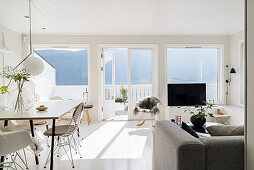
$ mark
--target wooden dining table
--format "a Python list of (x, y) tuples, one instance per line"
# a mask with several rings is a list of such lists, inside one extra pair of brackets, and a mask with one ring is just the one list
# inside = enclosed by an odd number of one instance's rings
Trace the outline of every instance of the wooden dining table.
[[(31, 136), (34, 137), (34, 129), (33, 120), (43, 120), (41, 119), (48, 120), (52, 120), (52, 132), (51, 151), (50, 170), (53, 170), (54, 161), (54, 148), (55, 128), (55, 120), (59, 118), (73, 109), (83, 102), (83, 100), (52, 100), (48, 101), (42, 101), (35, 104), (33, 108), (28, 111), (25, 111), (21, 113), (17, 113), (12, 110), (10, 110), (0, 111), (0, 120), (4, 120), (4, 126), (8, 126), (8, 120), (25, 120), (29, 121), (30, 125), (31, 132)], [(49, 108), (45, 111), (37, 111), (36, 108), (37, 107), (41, 105), (43, 105)], [(35, 155), (35, 158), (36, 164), (40, 164), (39, 163), (38, 155)], [(1, 156), (1, 162), (4, 162), (4, 158), (5, 157)]]

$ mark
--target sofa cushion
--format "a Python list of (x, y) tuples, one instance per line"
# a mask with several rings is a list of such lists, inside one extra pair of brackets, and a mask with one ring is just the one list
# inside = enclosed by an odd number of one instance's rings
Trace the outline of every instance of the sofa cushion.
[(197, 138), (199, 138), (199, 135), (191, 128), (184, 122), (182, 122), (182, 129), (184, 130), (193, 136)]
[(244, 136), (211, 136), (213, 137), (199, 138), (199, 139), (205, 146), (205, 162), (206, 170), (244, 170)]
[(244, 127), (243, 125), (239, 126), (225, 125), (217, 125), (215, 126), (210, 126), (206, 128), (210, 135), (213, 136), (243, 136), (244, 134)]

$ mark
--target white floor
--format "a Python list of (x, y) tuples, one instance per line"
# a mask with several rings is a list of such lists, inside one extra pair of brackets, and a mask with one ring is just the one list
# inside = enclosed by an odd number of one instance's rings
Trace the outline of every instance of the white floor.
[(128, 115), (127, 114), (125, 115), (115, 115), (114, 117), (107, 119), (107, 121), (114, 120), (124, 120), (122, 121), (126, 120), (127, 122), (128, 118)]
[[(84, 170), (152, 170), (152, 133), (151, 122), (147, 121), (142, 127), (138, 128), (136, 126), (137, 122), (133, 121), (107, 121), (109, 122), (104, 122), (93, 124), (89, 126), (83, 122), (81, 129), (81, 136), (84, 138), (81, 142), (82, 147), (80, 148), (83, 158), (80, 158), (77, 154), (74, 158), (75, 169)], [(71, 169), (71, 165), (64, 152), (58, 157), (60, 158), (54, 157), (54, 169), (58, 170), (62, 170)], [(30, 169), (35, 170), (43, 169), (44, 165), (49, 149), (45, 146), (46, 150), (42, 152), (39, 158), (40, 160), (40, 165), (35, 165), (34, 158), (32, 154), (28, 155)], [(48, 165), (46, 169), (50, 169)]]

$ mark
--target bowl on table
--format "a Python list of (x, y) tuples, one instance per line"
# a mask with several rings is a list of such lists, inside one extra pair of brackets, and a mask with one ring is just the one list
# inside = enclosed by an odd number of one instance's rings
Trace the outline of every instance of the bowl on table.
[(43, 105), (40, 105), (40, 106), (35, 109), (39, 111), (44, 111), (48, 109), (49, 108)]

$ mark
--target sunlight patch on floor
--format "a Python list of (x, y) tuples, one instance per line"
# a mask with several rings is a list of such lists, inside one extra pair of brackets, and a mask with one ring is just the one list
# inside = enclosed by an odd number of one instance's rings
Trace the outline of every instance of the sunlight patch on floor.
[(147, 136), (143, 135), (142, 137), (138, 131), (140, 131), (136, 128), (124, 128), (120, 135), (117, 138), (110, 146), (107, 150), (102, 156), (101, 159), (127, 159), (142, 158), (142, 156), (145, 145), (147, 138)]
[[(95, 159), (102, 151), (106, 146), (117, 134), (123, 127), (126, 123), (127, 122), (108, 122), (95, 131), (83, 140), (81, 142), (82, 147), (80, 147), (80, 151), (82, 156), (82, 159)], [(65, 155), (60, 159), (63, 160), (67, 159), (67, 156)], [(75, 155), (74, 158), (75, 159), (80, 159), (79, 155)]]
[(111, 118), (107, 119), (107, 121), (110, 120), (128, 120), (128, 115), (117, 115)]

